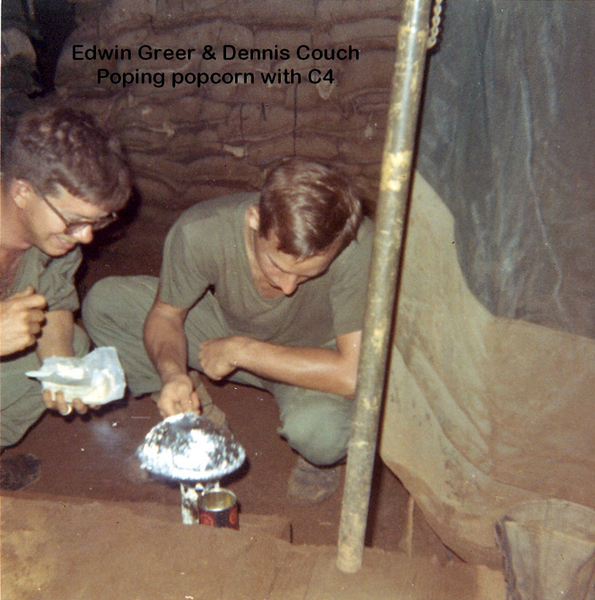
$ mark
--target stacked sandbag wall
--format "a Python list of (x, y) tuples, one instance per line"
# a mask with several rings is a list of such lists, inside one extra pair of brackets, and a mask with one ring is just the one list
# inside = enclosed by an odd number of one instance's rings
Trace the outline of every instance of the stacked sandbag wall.
[(395, 53), (400, 4), (386, 0), (368, 2), (315, 0), (294, 3), (281, 0), (230, 2), (200, 1), (114, 0), (108, 5), (90, 2), (77, 2), (78, 26), (63, 49), (56, 77), (57, 94), (70, 103), (93, 113), (119, 131), (128, 152), (142, 204), (140, 217), (168, 226), (183, 209), (198, 201), (236, 190), (259, 189), (265, 168), (280, 158), (294, 155), (331, 162), (345, 169), (374, 198), (378, 180)]

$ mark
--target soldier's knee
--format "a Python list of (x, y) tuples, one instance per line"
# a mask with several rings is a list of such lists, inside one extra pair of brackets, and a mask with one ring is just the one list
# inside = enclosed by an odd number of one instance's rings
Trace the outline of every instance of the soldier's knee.
[(322, 423), (315, 419), (290, 419), (285, 421), (280, 433), (288, 441), (289, 445), (307, 460), (313, 464), (320, 466), (332, 465), (346, 457), (349, 438), (349, 431), (337, 423)]

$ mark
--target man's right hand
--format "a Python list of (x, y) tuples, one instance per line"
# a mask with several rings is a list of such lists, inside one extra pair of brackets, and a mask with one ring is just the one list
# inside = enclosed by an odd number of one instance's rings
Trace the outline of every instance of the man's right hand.
[(191, 378), (185, 374), (179, 374), (168, 380), (162, 387), (157, 405), (161, 415), (164, 418), (178, 414), (188, 412), (199, 413), (200, 407), (200, 403), (198, 395), (194, 388)]
[(41, 331), (45, 318), (46, 299), (43, 295), (35, 293), (34, 287), (30, 285), (25, 289), (15, 294), (0, 303), (1, 339), (0, 355), (7, 356), (32, 346), (36, 341)]

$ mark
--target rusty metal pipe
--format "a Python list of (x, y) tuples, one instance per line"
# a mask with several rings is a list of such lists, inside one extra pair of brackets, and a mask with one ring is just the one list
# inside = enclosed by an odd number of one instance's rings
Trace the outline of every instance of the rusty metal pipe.
[(337, 565), (342, 572), (355, 573), (361, 568), (378, 431), (379, 417), (385, 382), (389, 339), (394, 308), (396, 287), (410, 187), (412, 165), (421, 93), (424, 76), (431, 0), (405, 0), (404, 16), (398, 32), (398, 43), (382, 168), (379, 197), (377, 206), (370, 275), (368, 285), (361, 354), (359, 367), (353, 430), (349, 448), (339, 534)]

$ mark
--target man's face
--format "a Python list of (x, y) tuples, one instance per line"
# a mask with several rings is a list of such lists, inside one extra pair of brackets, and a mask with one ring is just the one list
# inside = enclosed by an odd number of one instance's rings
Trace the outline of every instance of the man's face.
[(67, 229), (67, 223), (92, 222), (107, 216), (108, 212), (104, 208), (89, 203), (71, 194), (59, 186), (59, 192), (42, 197), (32, 190), (27, 205), (29, 240), (32, 244), (47, 254), (54, 257), (65, 255), (77, 245), (90, 243), (93, 239), (93, 227), (89, 224), (69, 233)]
[(273, 290), (277, 290), (287, 296), (293, 294), (299, 285), (324, 273), (337, 255), (337, 248), (332, 248), (323, 254), (304, 259), (300, 259), (283, 252), (278, 249), (279, 242), (276, 234), (273, 230), (267, 238), (262, 238), (255, 232), (253, 236), (254, 244), (254, 255), (259, 268), (265, 281)]

